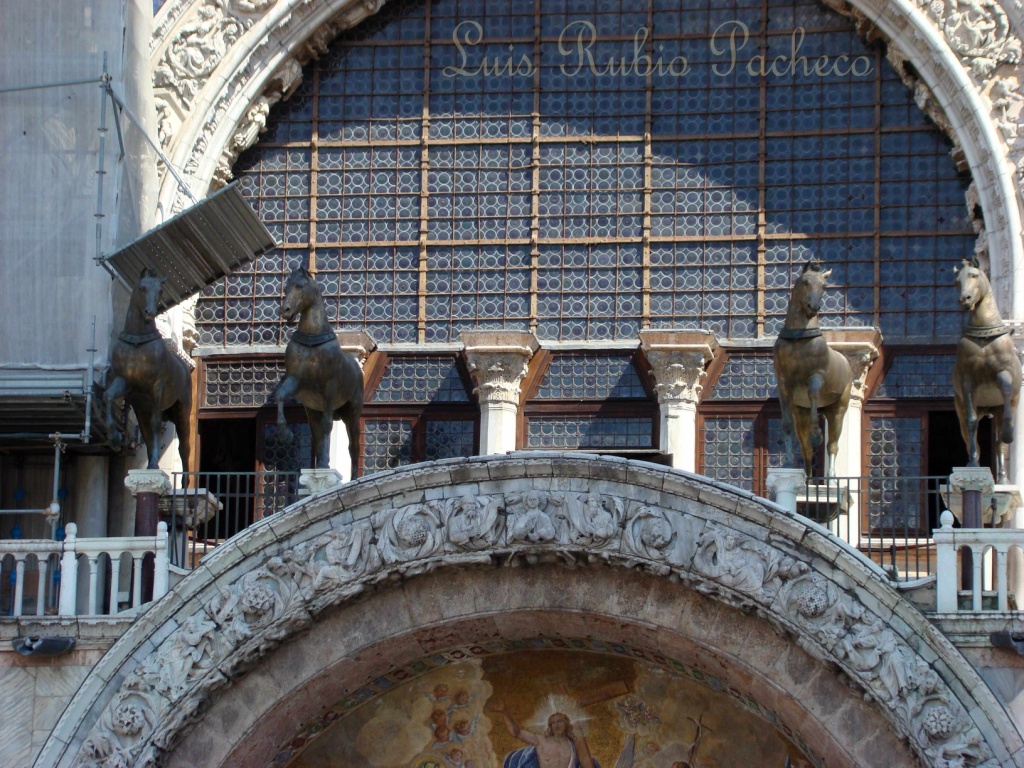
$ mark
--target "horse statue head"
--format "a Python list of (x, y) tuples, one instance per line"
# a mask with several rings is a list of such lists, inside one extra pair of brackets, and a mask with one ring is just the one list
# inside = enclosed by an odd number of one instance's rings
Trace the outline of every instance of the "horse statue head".
[(130, 297), (130, 309), (139, 315), (141, 320), (147, 323), (153, 321), (160, 312), (159, 305), (159, 300), (166, 278), (159, 275), (145, 267), (141, 273), (140, 278)]
[(959, 295), (958, 299), (963, 310), (974, 311), (982, 300), (991, 294), (991, 284), (981, 267), (977, 257), (973, 257), (969, 260), (963, 259), (959, 269), (954, 268)]
[(820, 311), (827, 283), (828, 277), (832, 274), (832, 270), (822, 271), (819, 262), (811, 260), (804, 264), (799, 276), (794, 282), (791, 290), (790, 303), (790, 311), (795, 310), (807, 318), (816, 317)]
[(304, 267), (298, 267), (291, 272), (286, 282), (284, 292), (284, 300), (281, 307), (281, 317), (289, 322), (315, 304), (322, 296), (322, 292), (311, 273)]

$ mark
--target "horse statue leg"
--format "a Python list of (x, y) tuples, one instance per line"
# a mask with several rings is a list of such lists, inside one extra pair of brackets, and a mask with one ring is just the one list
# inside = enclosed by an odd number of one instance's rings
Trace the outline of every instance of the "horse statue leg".
[[(823, 440), (823, 436), (819, 421), (819, 410), (818, 406), (819, 402), (820, 394), (824, 384), (824, 377), (819, 373), (814, 373), (809, 377), (807, 387), (808, 397), (810, 406), (809, 415), (809, 432), (811, 447), (816, 448), (822, 444)], [(805, 462), (807, 461), (805, 454)]]
[(826, 421), (828, 437), (827, 451), (829, 458), (827, 476), (832, 477), (837, 476), (835, 467), (843, 423), (849, 402), (849, 394), (827, 408), (823, 412)]
[(960, 392), (955, 392), (955, 404), (961, 427), (962, 435), (969, 452), (968, 467), (978, 467), (980, 452), (977, 435), (979, 419), (972, 395), (972, 382), (969, 375), (964, 374), (961, 378)]
[(300, 385), (299, 378), (287, 374), (278, 385), (275, 391), (275, 397), (277, 405), (277, 435), (283, 444), (290, 444), (294, 438), (293, 434), (287, 424), (284, 411), (286, 400), (298, 392)]
[(806, 477), (811, 477), (813, 472), (814, 447), (811, 436), (812, 425), (811, 420), (811, 411), (803, 408), (794, 408), (796, 434), (799, 444)]
[(996, 382), (1002, 395), (1003, 401), (1002, 413), (993, 410), (993, 417), (996, 446), (996, 455), (997, 483), (1004, 484), (1008, 482), (1008, 477), (1006, 469), (1008, 446), (1014, 439), (1014, 414), (1016, 410), (1017, 400), (1012, 373), (1005, 369), (996, 373)]
[(333, 426), (332, 415), (330, 411), (323, 412), (304, 407), (312, 437), (313, 468), (329, 468), (330, 454), (330, 438)]
[(191, 447), (190, 442), (191, 438), (190, 423), (190, 404), (179, 400), (167, 410), (167, 416), (174, 425), (178, 442), (178, 451), (182, 466), (181, 484), (182, 490), (189, 487), (189, 479)]
[(777, 386), (781, 412), (781, 427), (785, 456), (785, 465), (790, 466), (795, 466), (797, 455), (797, 446), (795, 438), (794, 407), (792, 403), (791, 394), (785, 385), (781, 377), (777, 377)]
[(351, 465), (351, 479), (355, 479), (358, 475), (359, 443), (359, 423), (361, 412), (362, 403), (348, 402), (337, 412), (345, 426), (347, 432)]
[(127, 383), (122, 377), (118, 376), (111, 383), (104, 392), (104, 397), (106, 401), (106, 422), (107, 428), (110, 433), (110, 444), (115, 450), (119, 449), (123, 441), (122, 435), (116, 424), (113, 413), (114, 401), (124, 397), (127, 392)]

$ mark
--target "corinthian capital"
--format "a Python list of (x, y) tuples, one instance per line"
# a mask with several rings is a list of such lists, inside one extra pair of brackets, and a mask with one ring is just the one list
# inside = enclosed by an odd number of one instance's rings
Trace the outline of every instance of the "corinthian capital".
[(518, 406), (521, 391), (521, 384), (528, 370), (528, 364), (539, 345), (533, 334), (525, 332), (503, 331), (475, 331), (461, 333), (460, 338), (464, 345), (464, 354), (480, 403), (507, 403)]
[(712, 360), (718, 345), (714, 333), (703, 331), (656, 331), (646, 330), (640, 332), (641, 346), (652, 368), (657, 396), (660, 403), (681, 401), (695, 404), (699, 401), (702, 388), (701, 381), (706, 375), (705, 365)]
[(828, 329), (823, 332), (829, 347), (844, 355), (850, 364), (853, 377), (851, 395), (857, 399), (862, 401), (866, 394), (866, 380), (872, 364), (877, 359), (882, 341), (882, 334), (876, 327)]

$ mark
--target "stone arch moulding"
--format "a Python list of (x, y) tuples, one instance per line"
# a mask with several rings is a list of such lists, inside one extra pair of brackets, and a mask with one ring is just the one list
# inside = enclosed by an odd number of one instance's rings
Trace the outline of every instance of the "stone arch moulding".
[[(487, 603), (431, 601), (430, 583), (439, 573), (483, 574), (478, 583), (508, 585), (506, 620), (527, 613), (564, 617), (546, 627), (597, 636), (608, 635), (609, 621), (652, 650), (678, 636), (705, 647), (707, 662), (743, 658), (742, 643), (700, 636), (701, 628), (718, 624), (686, 611), (714, 609), (742, 623), (756, 643), (778, 642), (807, 659), (814, 680), (845, 680), (842, 707), (867, 707), (883, 728), (871, 731), (883, 744), (923, 766), (1024, 766), (1024, 740), (975, 671), (948, 640), (886, 582), (882, 571), (819, 526), (749, 494), (700, 477), (646, 463), (582, 455), (534, 452), (423, 464), (379, 474), (318, 494), (246, 530), (214, 553), (130, 628), (91, 671), (42, 749), (37, 767), (179, 765), (190, 742), (226, 756), (243, 746), (192, 739), (192, 734), (210, 735), (205, 716), (229, 707), (265, 671), (302, 650), (327, 626), (364, 638), (364, 650), (334, 662), (314, 653), (306, 662), (306, 678), (324, 665), (367, 682), (424, 650), (407, 632), (436, 626), (436, 646), (474, 631), (458, 624), (487, 615)], [(833, 719), (803, 710), (789, 726), (797, 732), (830, 733), (839, 742), (832, 754), (860, 755), (865, 734), (843, 724), (845, 709)], [(272, 716), (256, 727), (271, 729), (275, 720), (289, 720), (296, 732), (320, 711), (313, 681), (297, 708), (275, 707), (289, 696), (280, 685), (263, 685)], [(558, 583), (570, 565), (585, 581), (609, 585), (595, 603)], [(799, 702), (805, 695), (763, 673), (748, 684), (751, 697), (773, 688), (784, 702)], [(261, 755), (248, 754), (246, 764), (265, 764), (276, 754), (271, 743)], [(409, 603), (403, 591), (419, 589), (422, 600)], [(409, 605), (428, 606), (420, 617)]]
[[(334, 36), (380, 10), (386, 0), (169, 0), (156, 15), (150, 49), (150, 64), (158, 117), (157, 135), (172, 163), (185, 171), (197, 197), (227, 180), (235, 157), (254, 143), (266, 124), (271, 105), (290, 94), (302, 77), (302, 65), (323, 53)], [(1024, 25), (1024, 10), (1010, 3), (949, 0), (932, 4), (919, 0), (822, 0), (829, 7), (858, 19), (886, 38), (893, 61), (909, 62), (921, 79), (916, 91), (918, 103), (941, 122), (961, 150), (975, 180), (972, 196), (985, 213), (984, 249), (990, 254), (992, 279), (1002, 307), (1014, 317), (1024, 317), (1024, 280), (1015, 280), (1015, 267), (1024, 263), (1021, 223), (1020, 175), (1024, 173), (1024, 136), (1018, 137), (1018, 120), (1024, 101), (1016, 87), (1024, 81), (1019, 31)], [(182, 209), (188, 200), (166, 172), (162, 180), (159, 205), (165, 217)]]

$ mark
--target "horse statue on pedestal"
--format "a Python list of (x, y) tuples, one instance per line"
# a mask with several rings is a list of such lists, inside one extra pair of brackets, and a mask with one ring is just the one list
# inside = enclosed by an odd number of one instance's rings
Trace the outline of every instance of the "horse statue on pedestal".
[(299, 325), (288, 343), (285, 354), (286, 374), (276, 389), (278, 435), (286, 442), (293, 440), (284, 415), (285, 401), (294, 397), (304, 406), (313, 439), (314, 468), (329, 467), (330, 437), (334, 420), (343, 420), (347, 431), (354, 480), (358, 471), (358, 445), (359, 423), (363, 401), (363, 376), (358, 363), (343, 351), (327, 318), (322, 292), (312, 275), (303, 267), (294, 270), (287, 279), (281, 315), (287, 322), (299, 315)]
[[(114, 378), (105, 391), (107, 424), (111, 434), (111, 444), (116, 450), (123, 440), (113, 417), (114, 401), (123, 397), (134, 413), (147, 448), (149, 469), (157, 469), (160, 455), (159, 438), (163, 419), (171, 421), (175, 427), (183, 470), (188, 472), (190, 451), (191, 373), (188, 363), (179, 355), (173, 342), (162, 337), (157, 330), (155, 319), (159, 311), (159, 297), (165, 279), (145, 268), (131, 295), (123, 329), (111, 351), (111, 367)], [(187, 475), (182, 475), (182, 487), (188, 487)]]
[(1013, 342), (1010, 327), (1004, 324), (994, 298), (989, 281), (975, 257), (968, 261), (964, 260), (956, 274), (960, 305), (970, 313), (958, 344), (952, 376), (956, 409), (963, 437), (969, 453), (968, 466), (979, 467), (978, 421), (986, 416), (993, 417), (996, 442), (997, 483), (1007, 483), (1006, 456), (1007, 445), (1014, 440), (1014, 416), (1019, 400), (1022, 376), (1022, 367)]
[(829, 348), (820, 328), (818, 316), (830, 271), (822, 272), (818, 262), (811, 261), (805, 264), (792, 288), (784, 327), (773, 347), (773, 355), (781, 413), (787, 466), (798, 466), (794, 436), (798, 442), (804, 468), (809, 477), (812, 473), (814, 449), (822, 444), (823, 436), (819, 421), (819, 411), (826, 419), (828, 434), (829, 475), (835, 475), (835, 462), (844, 419), (851, 398), (852, 374), (849, 362), (842, 354)]

